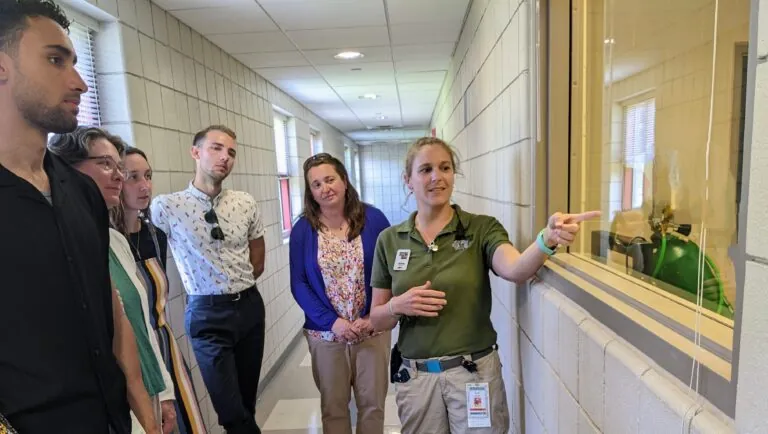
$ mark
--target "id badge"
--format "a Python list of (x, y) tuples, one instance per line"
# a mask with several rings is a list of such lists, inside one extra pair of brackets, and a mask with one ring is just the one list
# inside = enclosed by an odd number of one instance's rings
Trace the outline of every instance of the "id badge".
[(466, 390), (468, 418), (468, 428), (487, 428), (491, 427), (490, 405), (489, 394), (489, 383), (466, 383)]
[(411, 252), (411, 249), (401, 249), (397, 251), (395, 261), (393, 268), (394, 271), (403, 271), (407, 270), (408, 265)]

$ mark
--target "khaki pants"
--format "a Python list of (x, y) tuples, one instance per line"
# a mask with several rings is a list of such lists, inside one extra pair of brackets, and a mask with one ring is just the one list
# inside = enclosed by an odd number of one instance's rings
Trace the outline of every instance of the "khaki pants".
[[(407, 383), (396, 383), (396, 397), (399, 415), (402, 425), (402, 434), (461, 434), (465, 433), (478, 434), (508, 434), (510, 423), (505, 390), (498, 353), (494, 352), (475, 361), (477, 368), (477, 373), (471, 373), (461, 366), (439, 373), (424, 372), (403, 366), (408, 372), (411, 378)], [(491, 428), (468, 428), (466, 398), (466, 383), (489, 383), (489, 395), (491, 414)], [(417, 360), (411, 362), (422, 362), (425, 360)]]
[(354, 345), (325, 341), (306, 336), (311, 356), (313, 376), (321, 396), (323, 434), (352, 434), (349, 406), (351, 394), (353, 388), (358, 411), (357, 434), (383, 434), (385, 401), (388, 388), (388, 380), (390, 332), (386, 332)]

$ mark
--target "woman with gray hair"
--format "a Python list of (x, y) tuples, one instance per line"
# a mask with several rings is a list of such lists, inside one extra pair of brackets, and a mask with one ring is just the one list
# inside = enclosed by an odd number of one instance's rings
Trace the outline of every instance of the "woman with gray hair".
[[(120, 232), (110, 228), (110, 246), (109, 265), (112, 281), (120, 296), (127, 317), (135, 334), (141, 370), (141, 378), (146, 392), (152, 400), (154, 412), (141, 410), (134, 406), (135, 399), (128, 398), (131, 402), (134, 433), (159, 433), (161, 428), (167, 434), (174, 430), (176, 423), (173, 382), (163, 362), (155, 334), (150, 332), (151, 328), (147, 292), (139, 276), (128, 241)], [(124, 179), (124, 168), (122, 160), (125, 150), (123, 141), (101, 129), (92, 127), (78, 127), (74, 132), (52, 136), (47, 148), (79, 171), (88, 176), (96, 183), (109, 210), (120, 205), (120, 196)]]

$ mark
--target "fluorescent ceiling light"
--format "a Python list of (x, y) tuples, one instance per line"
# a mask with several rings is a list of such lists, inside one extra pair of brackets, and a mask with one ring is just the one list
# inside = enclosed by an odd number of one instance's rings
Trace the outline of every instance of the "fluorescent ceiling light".
[(335, 59), (342, 60), (353, 60), (363, 58), (364, 56), (362, 53), (354, 51), (345, 51), (339, 53), (334, 56)]
[(380, 98), (380, 96), (376, 94), (370, 93), (369, 93), (359, 96), (359, 99), (363, 99), (374, 100)]

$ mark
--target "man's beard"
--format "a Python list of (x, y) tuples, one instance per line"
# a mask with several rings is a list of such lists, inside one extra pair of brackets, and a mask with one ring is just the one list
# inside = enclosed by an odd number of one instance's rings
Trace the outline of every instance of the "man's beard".
[(13, 97), (19, 111), (24, 119), (32, 126), (46, 133), (56, 133), (60, 134), (67, 133), (74, 131), (78, 125), (77, 118), (60, 107), (54, 107), (52, 108), (44, 106), (38, 94), (39, 91), (33, 88), (28, 82), (22, 73), (18, 73), (19, 81), (13, 89)]
[(215, 185), (221, 185), (231, 172), (228, 172), (224, 174), (219, 173), (215, 173), (212, 171), (206, 171), (206, 175), (213, 181)]

